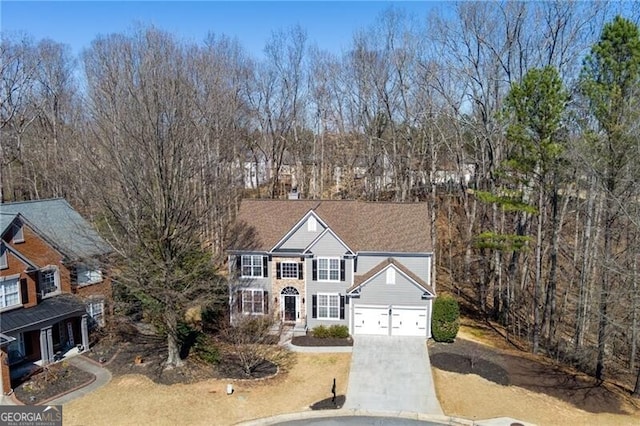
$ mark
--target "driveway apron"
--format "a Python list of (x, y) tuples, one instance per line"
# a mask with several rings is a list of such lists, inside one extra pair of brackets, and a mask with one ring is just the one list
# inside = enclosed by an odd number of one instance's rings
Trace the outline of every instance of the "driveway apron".
[(444, 414), (436, 397), (425, 338), (386, 336), (355, 336), (346, 402), (344, 408), (375, 411), (412, 412), (439, 415)]

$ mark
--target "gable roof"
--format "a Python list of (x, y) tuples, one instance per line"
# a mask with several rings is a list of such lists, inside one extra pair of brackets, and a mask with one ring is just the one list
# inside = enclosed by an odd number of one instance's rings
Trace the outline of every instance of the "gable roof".
[(364, 251), (413, 253), (432, 252), (428, 211), (426, 203), (407, 203), (373, 202), (350, 200), (273, 200), (247, 199), (242, 201), (236, 223), (237, 235), (228, 248), (232, 250), (270, 251), (311, 209), (347, 245), (356, 252)]
[(403, 265), (392, 258), (388, 258), (383, 261), (367, 272), (366, 274), (354, 277), (354, 284), (345, 292), (350, 293), (367, 283), (367, 282), (390, 266), (392, 266), (406, 276), (423, 290), (435, 296), (435, 290), (422, 279), (416, 275)]
[(0, 203), (0, 236), (5, 234), (5, 233), (18, 215), (17, 214), (9, 213), (4, 213), (1, 208), (2, 205)]
[(0, 204), (0, 224), (4, 224), (5, 218), (12, 217), (11, 221), (19, 214), (27, 220), (29, 226), (69, 258), (75, 259), (105, 254), (111, 251), (106, 243), (83, 217), (63, 198), (51, 199)]

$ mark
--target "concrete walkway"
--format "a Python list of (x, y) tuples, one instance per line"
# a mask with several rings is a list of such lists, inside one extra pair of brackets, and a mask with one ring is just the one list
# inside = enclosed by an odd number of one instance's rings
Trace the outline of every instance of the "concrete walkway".
[(345, 409), (382, 411), (387, 412), (410, 412), (441, 416), (443, 412), (436, 397), (425, 338), (385, 336), (355, 336)]
[(69, 402), (73, 400), (84, 396), (96, 390), (110, 382), (112, 375), (108, 370), (83, 356), (77, 356), (68, 358), (67, 362), (76, 367), (93, 374), (97, 379), (88, 385), (48, 402), (47, 405), (61, 405)]

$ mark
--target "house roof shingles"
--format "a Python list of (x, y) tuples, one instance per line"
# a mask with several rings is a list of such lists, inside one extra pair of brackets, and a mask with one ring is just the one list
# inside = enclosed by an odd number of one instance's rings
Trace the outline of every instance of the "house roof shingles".
[[(82, 258), (106, 254), (111, 251), (106, 243), (80, 214), (71, 207), (67, 201), (61, 198), (0, 204), (0, 225), (4, 224), (5, 220), (13, 220), (18, 213), (22, 216), (61, 251), (70, 258)], [(1, 231), (6, 231), (6, 225)]]
[(76, 296), (69, 294), (63, 294), (42, 300), (38, 305), (27, 309), (18, 309), (2, 313), (0, 320), (0, 332), (5, 333), (13, 332), (56, 322), (65, 318), (73, 316), (86, 314), (86, 307)]
[(270, 251), (311, 209), (324, 222), (355, 252), (423, 253), (432, 251), (430, 240), (429, 217), (426, 203), (408, 203), (372, 202), (344, 200), (259, 200), (248, 199), (242, 201), (236, 224), (249, 236), (230, 243), (230, 250), (245, 250)]

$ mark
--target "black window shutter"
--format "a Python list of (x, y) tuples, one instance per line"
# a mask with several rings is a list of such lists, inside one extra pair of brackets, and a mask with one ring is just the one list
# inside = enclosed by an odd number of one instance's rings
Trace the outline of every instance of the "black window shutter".
[(317, 295), (313, 294), (315, 295), (312, 295), (312, 318), (317, 318)]
[(304, 264), (303, 262), (298, 264), (298, 278), (299, 280), (303, 280), (304, 279), (303, 274)]
[(242, 292), (243, 291), (239, 290), (237, 291), (236, 292), (236, 304), (237, 312), (242, 312)]
[(345, 281), (345, 261), (343, 258), (340, 262), (340, 281)]
[(24, 279), (20, 279), (20, 286), (21, 290), (22, 304), (26, 304), (29, 303), (28, 286), (27, 280), (23, 278)]
[(269, 312), (269, 293), (266, 291), (264, 291), (263, 294), (264, 312), (264, 314), (268, 314)]
[(263, 277), (267, 277), (268, 275), (268, 258), (269, 257), (265, 256), (263, 258)]
[(313, 281), (317, 281), (317, 261), (318, 260), (314, 259), (312, 261), (312, 279)]
[(279, 262), (277, 262), (276, 265), (276, 279), (281, 279), (281, 271), (280, 267), (281, 263)]
[(241, 262), (242, 256), (240, 255), (236, 255), (235, 261), (236, 269), (236, 274), (237, 276), (241, 276), (242, 274), (242, 269), (241, 271), (242, 266)]
[(345, 296), (340, 296), (340, 319), (344, 319), (345, 317)]

